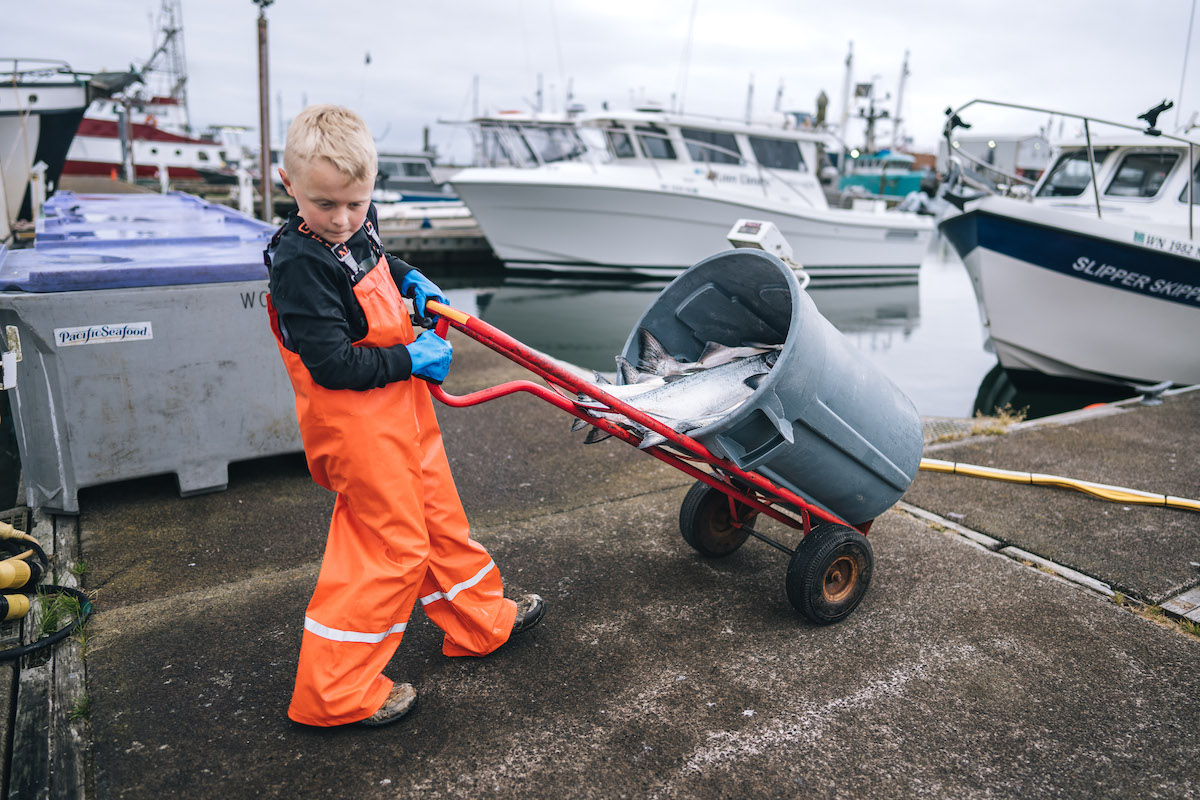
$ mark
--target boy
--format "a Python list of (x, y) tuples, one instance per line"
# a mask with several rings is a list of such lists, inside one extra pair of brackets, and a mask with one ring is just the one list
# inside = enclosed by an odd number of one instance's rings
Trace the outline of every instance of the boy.
[(452, 359), (451, 345), (429, 330), (416, 337), (401, 295), (409, 295), (423, 317), (427, 299), (446, 301), (440, 289), (410, 265), (383, 253), (371, 199), (377, 167), (375, 145), (362, 118), (347, 109), (322, 104), (305, 109), (289, 127), (280, 177), (299, 209), (276, 234), (265, 254), (270, 275), (268, 307), (272, 328), (295, 392), (298, 419), (310, 472), (317, 483), (337, 493), (322, 566), (306, 615), (295, 688), (288, 714), (294, 721), (310, 725), (384, 724), (398, 720), (414, 706), (417, 696), (411, 684), (396, 685), (382, 674), (399, 642), (418, 597), (428, 617), (444, 631), (444, 654), (484, 656), (539, 621), (545, 605), (538, 595), (506, 600), (498, 569), (482, 546), (469, 539), (469, 527), (452, 479), (426, 381), (442, 382)]

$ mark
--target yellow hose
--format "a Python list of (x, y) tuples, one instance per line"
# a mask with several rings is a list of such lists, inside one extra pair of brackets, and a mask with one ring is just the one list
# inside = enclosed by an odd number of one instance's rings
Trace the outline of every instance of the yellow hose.
[(16, 538), (36, 542), (35, 538), (15, 528), (10, 524), (4, 522), (0, 522), (0, 539), (11, 538)]
[(926, 458), (922, 458), (920, 470), (955, 474), (1021, 484), (1052, 486), (1076, 490), (1112, 502), (1157, 506), (1196, 511), (1200, 511), (1200, 501), (1051, 475), (1015, 471)]

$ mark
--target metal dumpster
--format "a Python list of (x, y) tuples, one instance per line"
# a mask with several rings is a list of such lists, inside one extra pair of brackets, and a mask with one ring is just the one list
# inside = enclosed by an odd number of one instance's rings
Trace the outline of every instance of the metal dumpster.
[(891, 507), (903, 495), (918, 472), (923, 449), (922, 422), (911, 400), (826, 320), (800, 286), (793, 272), (776, 257), (761, 250), (739, 249), (717, 254), (694, 265), (674, 280), (646, 310), (626, 342), (622, 356), (636, 364), (639, 347), (638, 327), (648, 329), (676, 359), (696, 361), (709, 341), (736, 347), (751, 342), (783, 345), (774, 367), (747, 402), (715, 423), (688, 433), (718, 455), (734, 462), (739, 468), (760, 474), (852, 524), (867, 522)]
[(0, 251), (0, 320), (10, 345), (20, 350), (17, 387), (9, 391), (28, 505), (66, 513), (77, 513), (79, 488), (156, 474), (175, 473), (182, 495), (224, 489), (229, 462), (301, 450), (292, 393), (265, 318), (267, 280), (261, 254), (273, 227), (190, 195), (79, 195), (62, 191), (48, 200), (34, 249)]

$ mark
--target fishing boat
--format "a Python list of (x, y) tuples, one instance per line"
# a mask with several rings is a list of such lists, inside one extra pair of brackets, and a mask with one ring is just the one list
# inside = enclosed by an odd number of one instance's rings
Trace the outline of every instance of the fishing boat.
[(852, 151), (845, 160), (845, 172), (839, 177), (838, 190), (844, 193), (855, 193), (898, 200), (921, 189), (922, 182), (929, 175), (926, 171), (914, 167), (915, 157), (909, 154), (888, 150), (883, 150), (871, 153), (859, 153)]
[(74, 71), (66, 62), (38, 59), (3, 59), (0, 70), (0, 203), (4, 207), (0, 217), (0, 243), (7, 241), (17, 220), (33, 222), (33, 198), (30, 189), (30, 180), (35, 164), (44, 163), (44, 185), (48, 191), (57, 183), (70, 145), (89, 102), (89, 76)]
[(172, 121), (179, 106), (176, 98), (157, 96), (134, 101), (110, 99), (95, 103), (81, 121), (77, 135), (71, 144), (63, 171), (67, 175), (122, 175), (131, 167), (134, 180), (157, 180), (160, 170), (166, 169), (170, 180), (223, 184), (235, 182), (236, 178), (226, 162), (225, 147), (216, 140), (194, 137)]
[(820, 131), (799, 126), (791, 114), (765, 121), (730, 120), (644, 109), (583, 114), (555, 125), (514, 120), (488, 139), (509, 163), (464, 169), (451, 178), (452, 185), (466, 203), (499, 258), (511, 269), (671, 277), (713, 253), (729, 248), (725, 236), (735, 220), (747, 218), (773, 222), (795, 249), (796, 258), (815, 281), (913, 282), (934, 229), (932, 219), (908, 212), (831, 208), (818, 181), (828, 137)]
[[(212, 137), (194, 135), (190, 120), (187, 93), (187, 65), (184, 50), (181, 0), (163, 0), (157, 20), (159, 39), (152, 54), (136, 72), (140, 85), (118, 95), (97, 101), (89, 108), (69, 149), (63, 171), (67, 175), (87, 175), (122, 176), (129, 180), (155, 181), (164, 169), (171, 181), (230, 184), (237, 180), (233, 169), (228, 165), (224, 145)], [(235, 161), (241, 156), (237, 154), (228, 160)]]
[[(949, 114), (948, 143), (956, 120), (977, 104), (1057, 115), (1080, 125), (1082, 137), (1059, 142), (1050, 167), (1032, 187), (1018, 176), (1006, 176), (1007, 192), (969, 190), (960, 179), (946, 196), (962, 209), (940, 221), (940, 229), (962, 258), (972, 282), (986, 334), (1001, 365), (1019, 388), (1046, 388), (1090, 383), (1140, 388), (1165, 382), (1200, 384), (1200, 360), (1195, 347), (1200, 338), (1200, 240), (1196, 238), (1195, 217), (1198, 142), (1154, 127), (1163, 105), (1144, 114), (1145, 128), (1021, 105), (974, 100)], [(988, 166), (970, 159), (954, 168), (959, 175)]]

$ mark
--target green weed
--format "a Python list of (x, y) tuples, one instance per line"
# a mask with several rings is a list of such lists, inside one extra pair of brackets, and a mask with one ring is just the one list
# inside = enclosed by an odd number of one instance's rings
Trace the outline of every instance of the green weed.
[(84, 692), (77, 700), (69, 715), (72, 720), (85, 719), (90, 715), (91, 703), (90, 695)]

